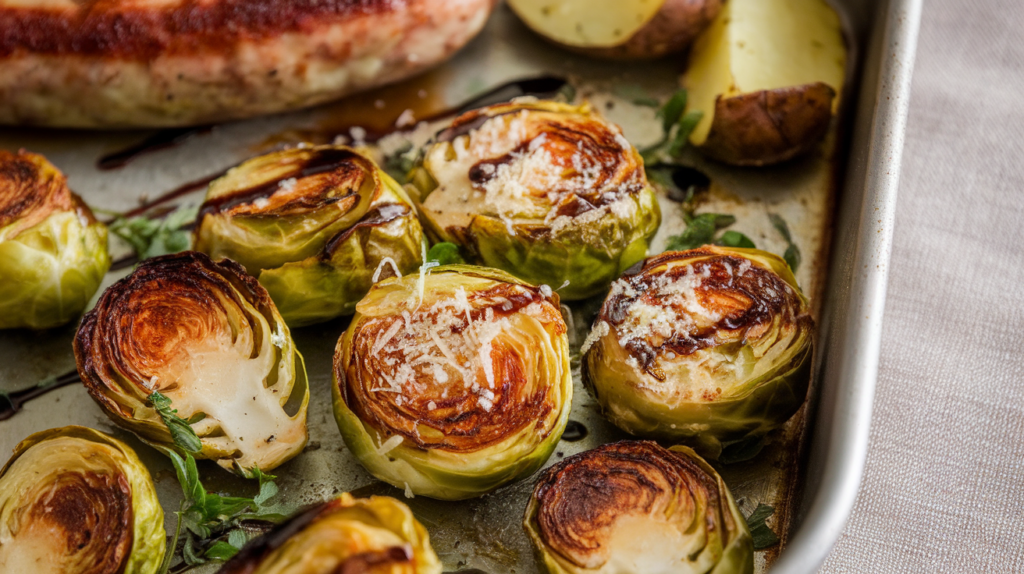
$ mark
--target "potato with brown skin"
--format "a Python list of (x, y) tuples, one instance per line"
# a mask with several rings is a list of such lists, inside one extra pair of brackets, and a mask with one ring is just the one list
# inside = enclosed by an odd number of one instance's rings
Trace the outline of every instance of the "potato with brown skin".
[(509, 5), (530, 28), (549, 41), (571, 51), (599, 58), (618, 60), (650, 59), (685, 50), (719, 13), (723, 0), (531, 0), (509, 0)]
[(743, 166), (759, 166), (779, 163), (806, 152), (815, 146), (828, 130), (832, 115), (832, 103), (836, 95), (835, 89), (822, 82), (813, 84), (754, 92), (724, 99), (720, 96), (716, 101), (712, 125), (706, 141), (701, 148), (706, 155), (727, 163)]
[(690, 66), (682, 81), (689, 92), (686, 112), (699, 111), (704, 115), (690, 135), (690, 142), (711, 158), (735, 165), (758, 166), (778, 163), (814, 149), (827, 132), (838, 106), (838, 96), (845, 74), (846, 50), (838, 17), (824, 0), (729, 0), (719, 16), (695, 42), (691, 53)]

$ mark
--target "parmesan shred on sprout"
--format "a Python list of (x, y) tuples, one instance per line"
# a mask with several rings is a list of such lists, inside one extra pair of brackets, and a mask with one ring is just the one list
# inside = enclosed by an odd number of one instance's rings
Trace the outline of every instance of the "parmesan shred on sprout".
[(395, 274), (399, 278), (403, 277), (395, 261), (390, 257), (386, 256), (379, 263), (372, 277), (372, 283), (376, 283), (379, 281), (382, 270), (385, 264), (390, 264)]
[[(439, 266), (439, 263), (435, 261), (427, 261), (427, 245), (425, 241), (421, 241), (421, 259), (422, 263), (419, 269), (419, 275), (417, 281), (417, 290), (419, 297), (419, 301), (416, 307), (416, 311), (422, 306), (425, 290), (425, 282), (427, 274), (431, 268)], [(409, 322), (407, 318), (407, 323)]]
[[(666, 339), (676, 335), (690, 337), (689, 333), (715, 325), (723, 318), (722, 312), (705, 307), (696, 294), (697, 290), (711, 275), (711, 268), (706, 266), (702, 272), (695, 271), (692, 265), (687, 265), (683, 275), (673, 278), (663, 274), (656, 277), (645, 293), (654, 295), (655, 303), (651, 303), (631, 286), (627, 280), (621, 279), (613, 283), (608, 299), (623, 296), (637, 299), (631, 303), (623, 322), (616, 326), (619, 344), (625, 348), (631, 341), (647, 339), (651, 335)], [(744, 275), (750, 268), (750, 263), (745, 261), (735, 269), (730, 266), (724, 267), (731, 279)], [(610, 326), (602, 321), (594, 330), (588, 340), (600, 329), (604, 332), (596, 338), (606, 335)]]
[(385, 455), (397, 447), (402, 443), (404, 439), (401, 435), (394, 435), (386, 440), (383, 444), (381, 444), (378, 450), (378, 454)]
[[(489, 413), (497, 400), (495, 390), (500, 388), (502, 381), (492, 358), (496, 339), (514, 328), (508, 317), (496, 315), (495, 308), (501, 308), (508, 301), (502, 297), (484, 298), (483, 303), (489, 306), (475, 316), (465, 287), (460, 286), (449, 296), (440, 298), (432, 303), (410, 300), (407, 305), (416, 309), (403, 311), (401, 316), (380, 317), (369, 320), (379, 325), (376, 337), (369, 346), (369, 355), (380, 361), (382, 367), (373, 372), (377, 381), (371, 392), (396, 393), (395, 404), (399, 406), (409, 401), (413, 393), (423, 392), (428, 388), (424, 380), (431, 380), (441, 391), (441, 398), (447, 398), (450, 389), (475, 395), (479, 407)], [(523, 315), (539, 320), (545, 315), (542, 306), (535, 302), (522, 310)], [(435, 411), (439, 405), (431, 399), (426, 406), (428, 411)], [(529, 294), (531, 288), (516, 285), (522, 295)]]
[[(538, 123), (552, 120), (531, 121), (531, 115), (539, 112), (524, 109), (516, 113), (492, 117), (465, 137), (458, 138), (451, 144), (456, 156), (453, 160), (460, 170), (477, 164), (487, 177), (474, 192), (482, 198), (487, 210), (504, 224), (509, 235), (515, 236), (517, 220), (542, 220), (552, 233), (559, 233), (568, 228), (590, 229), (593, 223), (610, 213), (622, 219), (634, 216), (638, 207), (630, 192), (641, 185), (639, 165), (630, 173), (624, 173), (622, 161), (632, 152), (632, 146), (615, 126), (605, 125), (595, 128), (612, 132), (621, 156), (607, 161), (584, 147), (584, 141), (579, 139), (572, 153), (567, 158), (551, 151), (548, 132), (536, 133)], [(565, 196), (579, 192), (596, 193), (602, 198), (601, 206), (578, 215), (558, 215)], [(476, 162), (506, 156), (507, 160), (497, 164)], [(609, 180), (605, 179), (607, 173), (615, 174)]]

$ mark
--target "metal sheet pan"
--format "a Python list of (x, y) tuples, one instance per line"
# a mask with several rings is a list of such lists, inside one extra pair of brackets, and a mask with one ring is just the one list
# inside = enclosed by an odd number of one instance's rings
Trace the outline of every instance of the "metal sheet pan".
[[(782, 536), (782, 546), (758, 554), (757, 571), (812, 572), (822, 562), (841, 531), (855, 498), (865, 458), (906, 107), (921, 0), (836, 1), (845, 19), (855, 65), (850, 69), (844, 117), (818, 155), (767, 171), (729, 169), (689, 157), (717, 182), (701, 209), (733, 212), (739, 220), (735, 227), (754, 238), (760, 247), (779, 252), (785, 248), (766, 222), (767, 212), (780, 213), (790, 221), (806, 259), (797, 277), (813, 299), (821, 330), (809, 407), (775, 435), (756, 461), (724, 467), (723, 475), (747, 513), (760, 501), (775, 505), (777, 513), (768, 523)], [(344, 102), (315, 110), (219, 126), (176, 147), (144, 156), (116, 171), (97, 170), (96, 158), (144, 138), (147, 133), (105, 133), (44, 130), (6, 130), (0, 134), (0, 148), (26, 148), (43, 153), (68, 174), (72, 187), (93, 206), (120, 211), (136, 206), (137, 201), (220, 171), (269, 146), (341, 134), (353, 104)], [(634, 85), (658, 97), (674, 89), (681, 64), (671, 59), (641, 66), (606, 63), (563, 53), (532, 36), (501, 6), (482, 35), (439, 71), (376, 95), (389, 106), (445, 107), (509, 79), (546, 73), (567, 74), (638, 145), (653, 139), (651, 109), (631, 105), (615, 86)], [(449, 570), (476, 568), (490, 573), (538, 571), (520, 523), (533, 482), (527, 480), (478, 500), (454, 504), (419, 498), (407, 501), (430, 531), (434, 545)], [(310, 442), (305, 453), (277, 471), (285, 503), (308, 504), (345, 490), (402, 496), (401, 492), (373, 480), (346, 450), (332, 418), (329, 396), (331, 352), (346, 322), (341, 320), (294, 331), (298, 347), (306, 356), (311, 381)], [(0, 453), (8, 452), (29, 433), (66, 424), (81, 424), (109, 432), (129, 442), (152, 470), (171, 530), (181, 494), (167, 460), (109, 422), (80, 386), (70, 386), (29, 403), (24, 412), (0, 425)], [(75, 368), (70, 345), (74, 325), (46, 333), (0, 333), (0, 390), (13, 391)], [(551, 461), (625, 436), (603, 420), (578, 379), (572, 416), (590, 431), (584, 440), (562, 443)], [(243, 494), (253, 487), (210, 465), (201, 465), (208, 488)], [(653, 251), (682, 226), (671, 205), (664, 203), (666, 218)], [(574, 307), (575, 322), (584, 330), (595, 309), (584, 305)], [(436, 126), (431, 123), (411, 138), (428, 136)], [(111, 272), (104, 287), (123, 275)]]

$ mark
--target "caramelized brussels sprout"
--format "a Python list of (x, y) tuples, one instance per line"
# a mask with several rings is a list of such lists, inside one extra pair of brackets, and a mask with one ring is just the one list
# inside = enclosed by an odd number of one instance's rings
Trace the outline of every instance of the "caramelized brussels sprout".
[(132, 274), (111, 286), (82, 321), (74, 342), (78, 371), (88, 391), (114, 421), (153, 446), (184, 452), (175, 443), (165, 417), (190, 425), (202, 443), (194, 457), (215, 460), (220, 466), (243, 475), (254, 467), (269, 471), (299, 453), (307, 441), (306, 416), (308, 389), (305, 368), (287, 327), (263, 287), (230, 259), (215, 263), (202, 253), (184, 252), (143, 261)]
[(806, 301), (786, 263), (777, 256), (760, 250), (709, 246), (684, 252), (667, 252), (646, 261), (635, 273), (628, 274), (613, 284), (583, 349), (582, 379), (614, 424), (635, 435), (689, 441), (705, 455), (716, 459), (724, 446), (744, 440), (753, 440), (782, 425), (799, 409), (807, 393), (813, 326)]
[(0, 472), (0, 572), (43, 574), (153, 574), (158, 570), (165, 553), (165, 536), (163, 515), (150, 474), (130, 447), (98, 431), (78, 426), (69, 426), (33, 434), (17, 446), (12, 457)]
[(441, 564), (430, 543), (428, 534), (406, 505), (392, 498), (375, 496), (365, 499), (356, 499), (345, 493), (338, 497), (298, 514), (275, 530), (249, 543), (219, 570), (217, 574), (325, 574), (329, 573), (430, 574), (441, 574)]
[(753, 574), (753, 546), (748, 527), (730, 492), (716, 471), (688, 447), (678, 446), (666, 449), (650, 441), (622, 441), (574, 455), (543, 472), (526, 511), (524, 526), (549, 574), (706, 574)]
[(559, 310), (558, 297), (548, 289), (532, 287), (499, 270), (462, 265), (436, 267), (432, 272), (378, 282), (358, 305), (356, 316), (338, 344), (334, 361), (334, 408), (338, 426), (348, 447), (374, 476), (414, 494), (452, 500), (477, 496), (536, 471), (546, 461), (565, 428), (571, 404), (572, 386), (566, 327)]
[(97, 221), (88, 207), (68, 188), (65, 176), (41, 155), (21, 151), (15, 154), (0, 149), (0, 279), (0, 329), (13, 328), (45, 329), (65, 324), (83, 312), (110, 266), (106, 227)]
[(369, 159), (348, 148), (332, 146), (286, 149), (250, 159), (210, 184), (195, 230), (195, 249), (216, 258), (227, 257), (240, 263), (265, 287), (289, 326), (306, 325), (353, 313), (356, 304), (369, 289), (375, 271), (381, 262), (388, 259), (401, 274), (413, 271), (422, 263), (422, 227), (403, 188)]
[(411, 175), (428, 230), (436, 239), (459, 244), (472, 260), (504, 270), (528, 282), (555, 286), (565, 300), (580, 299), (600, 294), (624, 270), (644, 258), (661, 219), (655, 193), (647, 181), (641, 157), (616, 126), (606, 122), (587, 105), (573, 106), (551, 102), (519, 102), (492, 106), (464, 114), (438, 136)]

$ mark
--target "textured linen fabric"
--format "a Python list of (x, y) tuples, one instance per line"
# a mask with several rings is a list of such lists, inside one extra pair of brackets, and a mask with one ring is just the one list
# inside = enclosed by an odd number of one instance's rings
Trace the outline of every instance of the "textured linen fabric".
[(1024, 572), (1024, 102), (1024, 3), (1020, 0), (926, 0), (912, 88), (911, 104), (899, 195), (879, 373), (865, 477), (848, 525), (821, 571), (828, 573), (985, 573)]

